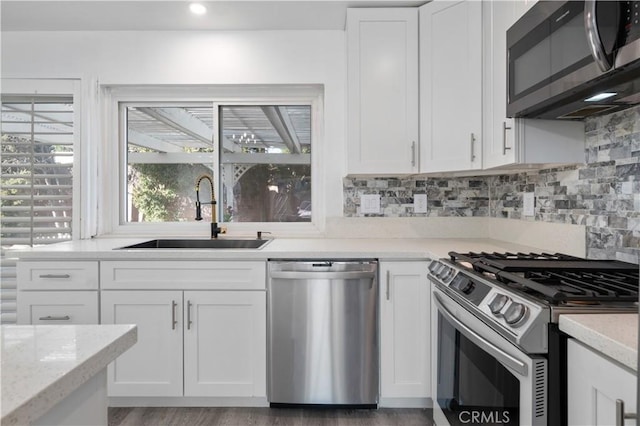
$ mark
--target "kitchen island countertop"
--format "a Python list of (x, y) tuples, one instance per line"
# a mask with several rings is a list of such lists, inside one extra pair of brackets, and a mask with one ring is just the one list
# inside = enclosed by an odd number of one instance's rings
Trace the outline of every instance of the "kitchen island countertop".
[(1, 409), (1, 425), (12, 425), (31, 424), (106, 367), (113, 360), (133, 345), (137, 340), (137, 329), (135, 325), (3, 325), (1, 329), (2, 404)]
[(597, 351), (613, 359), (637, 373), (638, 353), (638, 314), (628, 313), (630, 314), (573, 314), (560, 316), (559, 329)]

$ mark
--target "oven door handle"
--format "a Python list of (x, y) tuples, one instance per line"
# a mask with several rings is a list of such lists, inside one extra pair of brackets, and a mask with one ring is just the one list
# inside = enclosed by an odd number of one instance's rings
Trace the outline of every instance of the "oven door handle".
[(465, 325), (452, 314), (444, 305), (439, 295), (433, 292), (434, 301), (442, 315), (451, 323), (468, 339), (491, 355), (502, 364), (518, 373), (522, 376), (526, 376), (528, 369), (527, 364), (521, 361), (497, 347), (485, 339)]

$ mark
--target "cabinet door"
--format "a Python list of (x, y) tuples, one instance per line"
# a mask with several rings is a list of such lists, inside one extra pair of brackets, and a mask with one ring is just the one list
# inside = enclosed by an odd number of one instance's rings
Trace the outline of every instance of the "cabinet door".
[(98, 291), (36, 291), (32, 292), (22, 291), (18, 295), (17, 324), (24, 324), (98, 324)]
[[(616, 425), (616, 400), (621, 399), (625, 405), (625, 413), (636, 413), (636, 375), (622, 366), (602, 356), (580, 343), (569, 339), (567, 347), (567, 353), (568, 365), (567, 369), (568, 391), (568, 425)], [(635, 420), (626, 420), (625, 425), (636, 425)]]
[(185, 317), (184, 354), (185, 358), (184, 375), (185, 396), (246, 397), (266, 397), (266, 296), (264, 291), (187, 291), (185, 295)]
[(513, 119), (507, 118), (506, 112), (507, 92), (507, 55), (506, 32), (522, 12), (524, 1), (486, 1), (482, 3), (483, 10), (484, 74), (483, 97), (484, 109), (483, 138), (484, 168), (491, 168), (515, 163), (518, 147), (514, 139), (515, 133)]
[(415, 262), (380, 262), (381, 299), (380, 304), (381, 317), (380, 324), (381, 366), (381, 398), (428, 398), (430, 393), (430, 288), (427, 273), (428, 262), (417, 261)]
[(183, 382), (182, 368), (183, 362), (182, 291), (103, 291), (101, 295), (101, 312), (102, 324), (136, 324), (138, 328), (138, 341), (134, 346), (109, 365), (108, 378), (109, 396), (182, 396)]
[(421, 146), (420, 165), (420, 172), (453, 171), (479, 169), (482, 164), (482, 89), (482, 30), (481, 1), (435, 1), (422, 6), (419, 11), (420, 25), (420, 139)]
[(348, 96), (348, 173), (409, 173), (418, 171), (418, 25), (416, 8), (403, 8), (369, 9), (347, 9)]

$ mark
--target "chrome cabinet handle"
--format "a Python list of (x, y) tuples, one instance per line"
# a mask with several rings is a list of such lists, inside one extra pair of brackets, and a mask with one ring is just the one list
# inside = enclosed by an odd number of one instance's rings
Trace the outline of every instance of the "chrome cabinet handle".
[(624, 401), (620, 399), (616, 399), (616, 421), (615, 426), (624, 426), (624, 419), (637, 419), (637, 413), (625, 413)]
[(474, 149), (475, 137), (474, 133), (471, 133), (470, 136), (470, 154), (471, 162), (475, 161), (476, 155), (475, 157)]
[(386, 274), (386, 300), (390, 300), (390, 271), (388, 270)]
[(587, 35), (587, 40), (594, 60), (602, 72), (606, 72), (610, 70), (613, 65), (610, 58), (608, 58), (606, 53), (598, 30), (598, 26), (596, 14), (596, 0), (585, 0), (584, 13), (585, 28)]
[(39, 317), (39, 320), (52, 321), (68, 321), (72, 318), (68, 315), (62, 316), (53, 316), (47, 315), (49, 316)]
[(511, 149), (511, 147), (507, 147), (506, 139), (507, 130), (511, 130), (513, 128), (509, 126), (508, 127), (505, 121), (503, 121), (503, 155), (506, 155), (506, 151)]
[(190, 330), (191, 328), (192, 321), (191, 320), (191, 308), (192, 304), (189, 300), (187, 303), (187, 329)]
[(487, 352), (503, 364), (514, 370), (522, 376), (526, 376), (528, 368), (526, 364), (495, 346), (472, 330), (455, 317), (444, 305), (439, 295), (433, 292), (434, 301), (437, 306), (439, 313), (449, 322), (462, 334), (479, 347)]
[(411, 154), (412, 158), (411, 162), (411, 166), (414, 167), (416, 166), (416, 142), (414, 141), (412, 141), (411, 150)]
[(174, 301), (172, 301), (172, 329), (175, 330), (177, 324), (176, 311), (177, 307), (177, 303)]
[(38, 276), (41, 278), (48, 279), (67, 279), (71, 277), (71, 275), (69, 274), (43, 274)]

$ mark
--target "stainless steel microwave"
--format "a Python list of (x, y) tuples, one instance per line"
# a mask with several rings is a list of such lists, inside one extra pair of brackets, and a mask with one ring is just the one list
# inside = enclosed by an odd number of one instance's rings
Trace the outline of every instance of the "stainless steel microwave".
[(507, 116), (514, 117), (581, 120), (589, 116), (613, 112), (640, 103), (640, 1), (590, 1), (539, 1), (507, 31)]

